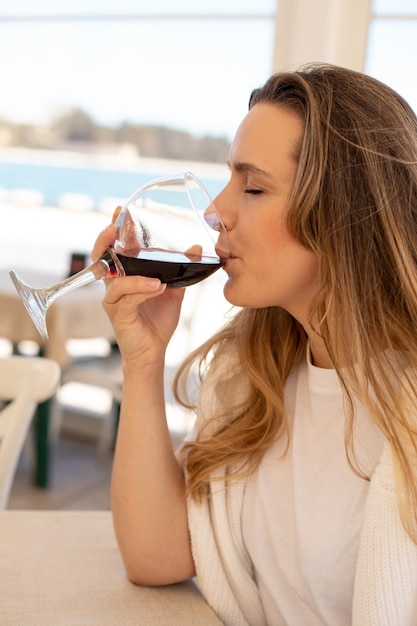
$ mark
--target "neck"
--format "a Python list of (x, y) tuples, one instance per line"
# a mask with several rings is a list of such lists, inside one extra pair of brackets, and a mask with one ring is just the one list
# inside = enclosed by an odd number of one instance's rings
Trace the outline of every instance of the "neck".
[(311, 354), (312, 362), (314, 366), (321, 368), (330, 369), (334, 369), (334, 365), (327, 350), (323, 341), (320, 337), (315, 334), (313, 335), (309, 335), (309, 343)]

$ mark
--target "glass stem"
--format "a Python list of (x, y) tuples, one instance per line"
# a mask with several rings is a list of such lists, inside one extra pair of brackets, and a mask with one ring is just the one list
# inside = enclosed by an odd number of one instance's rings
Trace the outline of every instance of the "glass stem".
[(48, 308), (55, 300), (74, 290), (103, 278), (124, 275), (124, 271), (113, 249), (109, 248), (101, 258), (94, 262), (84, 269), (77, 273), (51, 287), (44, 289), (39, 289), (38, 294)]

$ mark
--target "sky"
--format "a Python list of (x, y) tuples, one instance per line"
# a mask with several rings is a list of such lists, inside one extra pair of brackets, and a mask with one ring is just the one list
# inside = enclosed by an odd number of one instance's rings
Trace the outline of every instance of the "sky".
[[(201, 135), (208, 134), (232, 138), (246, 111), (251, 90), (265, 81), (272, 71), (274, 12), (277, 0), (135, 0), (36, 0), (2, 0), (0, 7), (0, 74), (2, 78), (2, 94), (0, 100), (0, 116), (14, 121), (46, 124), (59, 117), (72, 107), (83, 109), (99, 123), (114, 126), (125, 120), (136, 123), (162, 124)], [(369, 50), (365, 70), (395, 88), (417, 109), (417, 83), (414, 79), (417, 56), (417, 20), (380, 20), (372, 24), (369, 33)], [(417, 0), (374, 0), (374, 8), (383, 12), (417, 13)], [(205, 15), (201, 20), (150, 19), (164, 12)], [(115, 18), (98, 20), (62, 19), (64, 15), (92, 16), (98, 14)], [(209, 19), (208, 14), (223, 15), (235, 12), (252, 19)], [(25, 16), (62, 16), (59, 20), (21, 19)], [(148, 19), (137, 20), (130, 17), (139, 12)]]

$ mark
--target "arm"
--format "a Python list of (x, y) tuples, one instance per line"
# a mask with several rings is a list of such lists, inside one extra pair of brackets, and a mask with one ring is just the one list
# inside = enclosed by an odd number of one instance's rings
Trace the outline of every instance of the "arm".
[[(181, 464), (176, 460), (166, 420), (164, 393), (164, 360), (166, 347), (178, 322), (183, 294), (183, 290), (167, 289), (157, 281), (138, 276), (130, 276), (107, 281), (107, 290), (103, 305), (113, 325), (122, 357), (124, 376), (122, 403), (111, 486), (112, 511), (116, 536), (128, 576), (135, 583), (147, 585), (161, 585), (182, 581), (194, 575), (194, 566), (191, 551), (187, 520), (184, 477)], [(93, 255), (97, 257), (112, 240), (113, 232), (111, 228), (103, 232), (96, 242)]]
[(398, 506), (398, 497), (393, 458), (388, 443), (385, 443), (380, 462), (371, 479), (364, 520), (361, 533), (355, 581), (352, 625), (357, 626), (389, 626), (395, 623), (404, 626), (415, 626), (417, 622), (417, 546), (407, 534), (402, 523)]
[(126, 369), (121, 412), (112, 479), (112, 507), (115, 530), (120, 549), (129, 578), (136, 583), (150, 585), (168, 584), (189, 578), (194, 574), (187, 523), (184, 476), (180, 465), (175, 458), (165, 417), (163, 394), (163, 372), (152, 371), (138, 376), (136, 371)]

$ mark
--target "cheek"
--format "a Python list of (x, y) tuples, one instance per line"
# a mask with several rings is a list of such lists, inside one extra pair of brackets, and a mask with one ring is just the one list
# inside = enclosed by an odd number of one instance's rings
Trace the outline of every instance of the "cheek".
[(285, 267), (288, 274), (293, 275), (294, 279), (310, 281), (317, 277), (319, 264), (316, 255), (297, 242), (291, 239), (287, 236), (282, 238), (278, 248), (277, 258)]
[(290, 299), (300, 299), (307, 303), (315, 294), (317, 290), (318, 282), (319, 263), (317, 257), (311, 252), (307, 250), (297, 242), (286, 237), (282, 237), (280, 240), (276, 240), (276, 244), (275, 252), (271, 258), (271, 269), (273, 268), (275, 283), (275, 293), (279, 298)]

